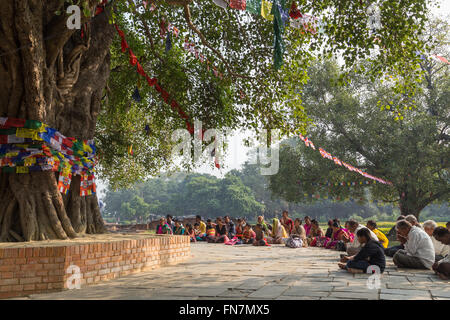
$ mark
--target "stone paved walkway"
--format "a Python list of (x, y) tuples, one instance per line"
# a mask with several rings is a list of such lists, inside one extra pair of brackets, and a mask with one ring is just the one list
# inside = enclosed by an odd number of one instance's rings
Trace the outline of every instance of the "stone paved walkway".
[(25, 299), (200, 299), (319, 299), (323, 300), (348, 299), (378, 299), (399, 300), (421, 299), (432, 300), (450, 299), (450, 282), (442, 281), (430, 271), (413, 271), (405, 269), (397, 269), (389, 257), (387, 269), (381, 278), (380, 289), (368, 289), (366, 282), (369, 275), (364, 274), (352, 275), (338, 268), (337, 263), (340, 252), (316, 248), (293, 249), (278, 245), (267, 247), (258, 247), (242, 245), (233, 247), (220, 244), (197, 243), (191, 245), (192, 257), (185, 263), (156, 270), (127, 276), (101, 284), (90, 286), (77, 290), (69, 290), (48, 294), (33, 295)]

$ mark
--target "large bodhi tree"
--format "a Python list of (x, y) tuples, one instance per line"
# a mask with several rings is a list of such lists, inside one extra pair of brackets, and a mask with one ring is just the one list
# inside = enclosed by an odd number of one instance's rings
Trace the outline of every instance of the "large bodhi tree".
[[(60, 131), (63, 135), (83, 139), (97, 138), (100, 160), (99, 171), (102, 176), (111, 179), (118, 176), (123, 180), (154, 171), (168, 161), (167, 133), (183, 125), (169, 107), (161, 103), (159, 95), (150, 89), (144, 89), (143, 97), (150, 107), (140, 109), (131, 99), (129, 89), (135, 85), (137, 79), (118, 50), (119, 42), (111, 46), (115, 33), (111, 20), (117, 22), (130, 38), (130, 42), (148, 74), (154, 74), (191, 117), (200, 119), (208, 127), (222, 128), (244, 126), (254, 128), (261, 126), (268, 128), (282, 127), (285, 133), (295, 131), (305, 125), (306, 117), (295, 92), (307, 78), (305, 71), (311, 57), (321, 46), (326, 54), (343, 53), (347, 68), (351, 67), (356, 59), (367, 57), (378, 44), (380, 50), (370, 69), (372, 76), (387, 69), (394, 73), (407, 61), (411, 71), (418, 62), (412, 48), (423, 50), (423, 43), (417, 39), (424, 22), (428, 0), (385, 0), (381, 6), (381, 29), (372, 34), (368, 31), (366, 10), (372, 1), (305, 0), (297, 1), (301, 10), (324, 18), (325, 34), (314, 35), (288, 28), (285, 34), (285, 65), (279, 72), (272, 68), (273, 27), (271, 22), (243, 11), (219, 8), (208, 0), (178, 0), (156, 1), (158, 10), (153, 12), (143, 9), (142, 1), (112, 1), (104, 12), (94, 17), (98, 0), (2, 0), (1, 5), (0, 27), (0, 116), (39, 120)], [(50, 172), (36, 172), (27, 174), (0, 174), (0, 241), (23, 241), (51, 239), (64, 239), (87, 233), (97, 233), (105, 231), (96, 196), (79, 197), (80, 176), (73, 177), (69, 194), (63, 197), (57, 190), (57, 174)], [(224, 74), (224, 80), (218, 80), (176, 46), (167, 54), (158, 38), (160, 21), (163, 17), (178, 25), (182, 33), (197, 43)], [(78, 3), (88, 14), (83, 17), (83, 31), (66, 29), (67, 6)], [(142, 113), (151, 114), (147, 134), (133, 127), (144, 125), (139, 120)], [(131, 160), (123, 150), (133, 141), (141, 156)], [(131, 175), (123, 171), (129, 164), (137, 168)], [(116, 76), (110, 78), (111, 69)]]

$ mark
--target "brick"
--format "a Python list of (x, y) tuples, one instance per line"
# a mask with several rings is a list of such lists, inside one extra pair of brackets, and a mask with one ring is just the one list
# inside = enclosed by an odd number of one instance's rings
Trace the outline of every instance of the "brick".
[(29, 271), (18, 271), (14, 272), (14, 278), (20, 278), (35, 277), (36, 275), (36, 271), (32, 270), (27, 270)]
[(5, 286), (0, 286), (0, 292), (11, 292), (12, 290), (12, 286), (10, 285), (3, 285)]
[(47, 257), (43, 258), (39, 258), (38, 263), (42, 264), (46, 264), (50, 263), (50, 259)]
[(22, 265), (21, 268), (22, 271), (35, 270), (40, 270), (44, 267), (43, 266), (42, 264), (24, 264), (26, 265)]
[(39, 283), (35, 284), (37, 290), (44, 290), (48, 289), (48, 283)]
[(24, 278), (20, 279), (20, 284), (31, 284), (38, 283), (42, 282), (42, 277), (33, 277), (29, 278)]
[(14, 285), (19, 284), (19, 279), (14, 278), (12, 279), (0, 279), (0, 286), (9, 285)]
[(48, 283), (48, 289), (62, 289), (64, 288), (64, 284), (62, 283)]
[(61, 269), (63, 266), (63, 265), (55, 263), (56, 264), (44, 264), (43, 267), (44, 269), (49, 270)]
[(33, 247), (33, 257), (39, 257), (40, 248), (39, 247), (35, 247), (34, 249)]
[(34, 284), (26, 284), (28, 285), (24, 285), (23, 289), (24, 291), (28, 291), (35, 290), (36, 289), (36, 285)]
[(13, 272), (2, 272), (1, 274), (0, 272), (1, 279), (9, 279), (13, 278), (14, 274)]
[(24, 285), (12, 285), (11, 287), (11, 291), (23, 291), (23, 289)]

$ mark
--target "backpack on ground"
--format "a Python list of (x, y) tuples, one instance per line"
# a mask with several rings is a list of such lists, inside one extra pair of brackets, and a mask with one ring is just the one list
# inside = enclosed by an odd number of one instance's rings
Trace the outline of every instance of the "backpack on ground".
[(303, 242), (301, 238), (297, 235), (291, 235), (286, 241), (286, 246), (292, 248), (300, 248), (303, 246)]

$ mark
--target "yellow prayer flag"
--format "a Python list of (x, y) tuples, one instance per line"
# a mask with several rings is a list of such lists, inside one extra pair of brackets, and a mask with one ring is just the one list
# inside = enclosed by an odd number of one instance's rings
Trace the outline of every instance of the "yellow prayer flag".
[(25, 158), (24, 161), (24, 165), (28, 167), (29, 166), (31, 166), (35, 164), (36, 162), (36, 158), (34, 157), (28, 157), (30, 158)]
[(273, 3), (266, 0), (262, 0), (261, 5), (261, 15), (266, 19), (271, 21), (275, 18), (274, 17), (271, 13)]
[(5, 156), (6, 158), (10, 158), (17, 157), (19, 154), (19, 152), (8, 152), (10, 153), (6, 153)]
[(19, 137), (24, 138), (28, 138), (33, 139), (37, 133), (37, 131), (32, 129), (24, 128), (17, 128), (16, 132), (16, 136)]
[(28, 167), (18, 166), (16, 168), (16, 173), (29, 173), (29, 169)]
[(87, 152), (88, 153), (92, 153), (93, 151), (91, 147), (87, 144), (83, 142), (83, 151)]

